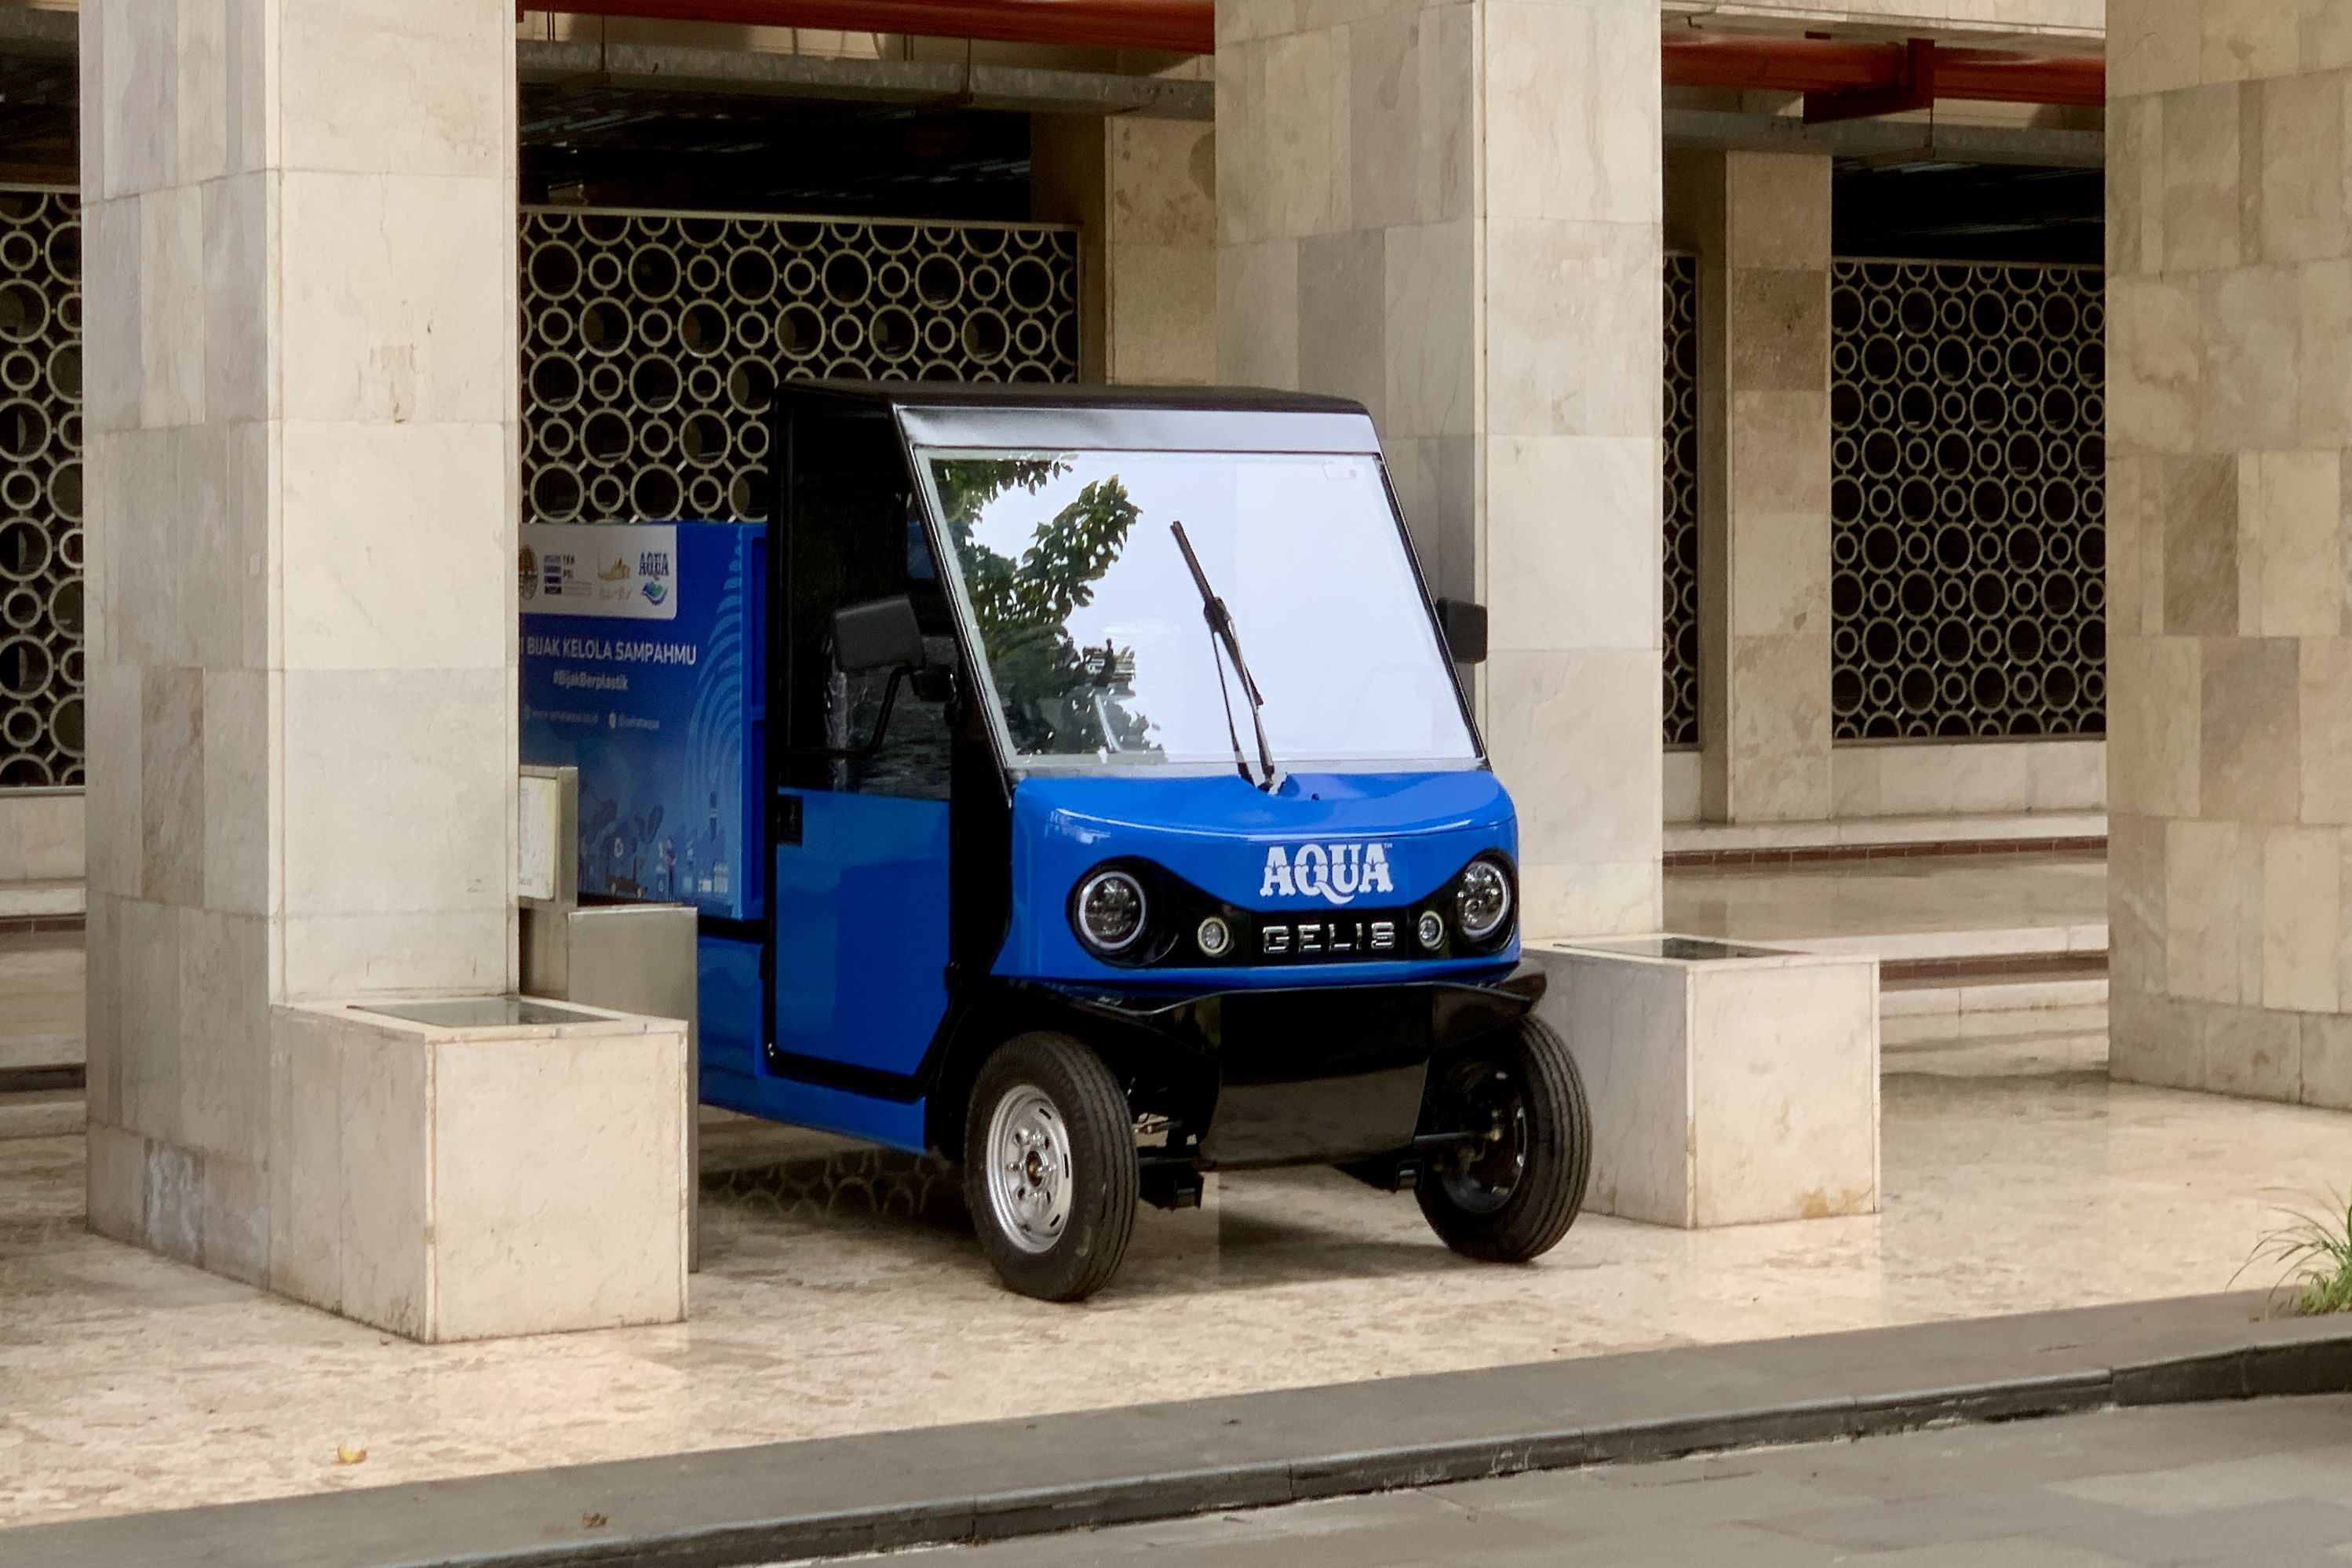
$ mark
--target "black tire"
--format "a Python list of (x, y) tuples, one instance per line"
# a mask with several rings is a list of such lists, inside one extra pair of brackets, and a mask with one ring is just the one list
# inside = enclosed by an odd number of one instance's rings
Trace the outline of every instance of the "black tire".
[[(964, 1193), (982, 1248), (1003, 1283), (1017, 1293), (1048, 1301), (1077, 1301), (1094, 1294), (1115, 1275), (1131, 1238), (1139, 1203), (1139, 1176), (1129, 1107), (1118, 1084), (1098, 1056), (1071, 1037), (1033, 1032), (1007, 1041), (982, 1064), (970, 1099), (964, 1148)], [(1008, 1133), (1026, 1131), (1046, 1142), (1026, 1146), (1027, 1174), (1018, 1174), (996, 1149), (996, 1118), (1010, 1100)], [(1050, 1179), (1066, 1185), (1066, 1202), (1058, 1223), (1052, 1220), (1050, 1203), (1030, 1209), (1014, 1194), (1048, 1191), (1026, 1183), (1061, 1166), (1056, 1153), (1066, 1153), (1066, 1174)], [(992, 1153), (1004, 1169), (1004, 1185), (992, 1187)], [(1064, 1143), (1051, 1143), (1057, 1126)]]
[(1548, 1026), (1530, 1016), (1433, 1066), (1432, 1117), (1438, 1131), (1459, 1127), (1491, 1130), (1491, 1136), (1453, 1156), (1430, 1161), (1416, 1178), (1415, 1195), (1431, 1229), (1454, 1251), (1485, 1262), (1527, 1262), (1558, 1245), (1580, 1212), (1590, 1172), (1591, 1136), (1589, 1105), (1580, 1072), (1564, 1043)]

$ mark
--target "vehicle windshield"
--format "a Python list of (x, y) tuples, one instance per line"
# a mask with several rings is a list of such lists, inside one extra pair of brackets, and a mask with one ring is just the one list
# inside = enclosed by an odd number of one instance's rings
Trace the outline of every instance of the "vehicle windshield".
[(1015, 760), (1138, 765), (1235, 765), (1237, 743), (1255, 758), (1248, 694), (1218, 646), (1171, 525), (1181, 521), (1213, 592), (1223, 600), (1265, 703), (1263, 721), (1275, 757), (1285, 768), (1320, 766), (1365, 771), (1416, 763), (1470, 764), (1478, 756), (1375, 458), (1367, 455), (1099, 451), (981, 452), (929, 448), (919, 453)]

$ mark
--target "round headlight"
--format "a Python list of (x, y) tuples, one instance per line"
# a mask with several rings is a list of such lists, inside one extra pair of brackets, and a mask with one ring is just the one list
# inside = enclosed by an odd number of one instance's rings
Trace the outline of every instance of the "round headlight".
[(1217, 958), (1223, 956), (1232, 946), (1232, 931), (1227, 922), (1222, 917), (1211, 916), (1201, 921), (1196, 931), (1196, 942), (1200, 951), (1205, 957)]
[(1484, 858), (1473, 861), (1463, 873), (1455, 900), (1457, 920), (1465, 937), (1472, 942), (1486, 942), (1505, 928), (1511, 912), (1512, 898), (1509, 879), (1500, 865)]
[(1073, 905), (1074, 922), (1080, 938), (1096, 952), (1108, 956), (1119, 954), (1134, 947), (1141, 939), (1147, 927), (1148, 907), (1143, 887), (1134, 876), (1118, 868), (1096, 871), (1082, 883)]
[(1416, 925), (1416, 936), (1421, 947), (1433, 952), (1444, 944), (1445, 930), (1442, 917), (1435, 910), (1424, 910), (1418, 918)]

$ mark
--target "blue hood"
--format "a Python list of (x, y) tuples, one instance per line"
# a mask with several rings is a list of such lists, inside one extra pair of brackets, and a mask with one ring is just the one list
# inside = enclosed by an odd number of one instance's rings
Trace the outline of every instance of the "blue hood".
[(1032, 776), (1018, 783), (1013, 801), (1013, 921), (995, 971), (1003, 975), (1052, 980), (1221, 985), (1385, 983), (1486, 970), (1517, 960), (1517, 945), (1475, 959), (1136, 970), (1105, 963), (1076, 942), (1066, 912), (1072, 890), (1090, 868), (1113, 858), (1143, 860), (1241, 910), (1308, 917), (1356, 909), (1398, 909), (1432, 897), (1483, 849), (1516, 855), (1516, 822), (1508, 795), (1490, 770), (1412, 773), (1293, 775), (1271, 796), (1234, 774), (1171, 777), (1132, 773)]

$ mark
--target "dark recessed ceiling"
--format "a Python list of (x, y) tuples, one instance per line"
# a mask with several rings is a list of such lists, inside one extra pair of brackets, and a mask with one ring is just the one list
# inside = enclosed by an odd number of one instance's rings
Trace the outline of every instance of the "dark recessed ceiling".
[(73, 58), (0, 54), (0, 165), (15, 177), (71, 182), (78, 177), (78, 65)]
[(1841, 160), (1833, 176), (1833, 251), (1837, 256), (2098, 263), (2104, 261), (2104, 175), (2102, 170), (1930, 163), (1877, 165)]
[(577, 88), (533, 85), (523, 89), (520, 108), (520, 175), (524, 201), (580, 200), (601, 205), (1025, 220), (1030, 215), (1030, 126), (1026, 115), (970, 110), (950, 104), (921, 106), (656, 93), (591, 85)]

